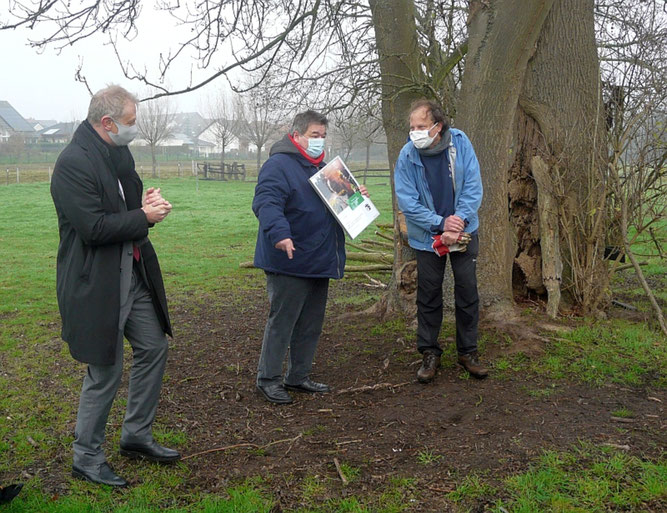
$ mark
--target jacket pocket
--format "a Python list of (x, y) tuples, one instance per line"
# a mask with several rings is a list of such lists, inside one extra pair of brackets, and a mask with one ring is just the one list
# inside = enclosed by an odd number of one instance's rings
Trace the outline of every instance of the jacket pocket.
[(80, 278), (85, 281), (87, 281), (90, 275), (93, 261), (95, 253), (95, 247), (84, 246), (84, 259), (80, 275)]
[(327, 231), (321, 229), (317, 231), (304, 232), (308, 234), (303, 236), (298, 235), (293, 238), (295, 249), (300, 250), (303, 252), (311, 252), (316, 250), (329, 243), (335, 244), (335, 239), (331, 239), (331, 234)]

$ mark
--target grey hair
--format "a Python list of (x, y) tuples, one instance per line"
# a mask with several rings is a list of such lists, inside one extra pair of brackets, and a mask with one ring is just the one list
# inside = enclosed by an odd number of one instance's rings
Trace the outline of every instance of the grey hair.
[(440, 132), (442, 136), (449, 127), (444, 110), (439, 104), (432, 100), (422, 98), (412, 102), (410, 107), (408, 119), (417, 109), (425, 108), (430, 115), (434, 123), (442, 123), (442, 128)]
[(294, 119), (292, 124), (291, 133), (292, 135), (296, 130), (301, 134), (305, 133), (310, 125), (313, 124), (328, 126), (328, 120), (324, 115), (312, 110), (307, 110), (307, 111), (297, 114)]
[(136, 105), (138, 101), (137, 97), (123, 88), (117, 85), (111, 85), (94, 94), (91, 100), (87, 116), (87, 121), (92, 124), (99, 124), (103, 116), (109, 116), (116, 120), (122, 117), (128, 101)]

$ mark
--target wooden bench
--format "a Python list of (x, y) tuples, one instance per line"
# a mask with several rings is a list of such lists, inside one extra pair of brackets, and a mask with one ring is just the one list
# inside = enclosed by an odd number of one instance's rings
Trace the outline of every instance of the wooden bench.
[(230, 164), (224, 162), (224, 170), (219, 163), (198, 162), (197, 164), (198, 174), (205, 179), (216, 180), (221, 180), (225, 181), (229, 179), (236, 179), (245, 181), (246, 175), (246, 171), (245, 164), (241, 164), (234, 162)]
[(355, 176), (357, 180), (361, 180), (361, 183), (366, 184), (366, 180), (369, 178), (390, 178), (390, 169), (386, 169), (374, 168), (373, 169), (369, 168), (369, 169), (358, 170), (354, 171)]

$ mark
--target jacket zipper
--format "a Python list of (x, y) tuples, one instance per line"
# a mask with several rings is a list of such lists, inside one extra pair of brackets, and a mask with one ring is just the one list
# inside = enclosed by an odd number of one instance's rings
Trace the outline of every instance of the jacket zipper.
[(456, 171), (455, 166), (456, 152), (456, 148), (453, 144), (452, 140), (448, 149), (448, 158), (452, 174), (452, 181), (454, 192), (454, 199), (456, 204)]
[(338, 240), (337, 231), (333, 233), (335, 233), (336, 245), (336, 256), (337, 262), (338, 278), (342, 278), (342, 270), (340, 265), (339, 246)]

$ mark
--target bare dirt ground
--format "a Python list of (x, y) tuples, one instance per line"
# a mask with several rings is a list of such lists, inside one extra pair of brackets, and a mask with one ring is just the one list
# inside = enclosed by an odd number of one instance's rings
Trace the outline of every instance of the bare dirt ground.
[[(175, 338), (172, 344), (157, 419), (162, 429), (185, 434), (186, 444), (179, 447), (190, 470), (184, 491), (220, 493), (249, 477), (261, 476), (276, 502), (273, 512), (292, 511), (304, 506), (304, 489), (308, 480), (326, 484), (311, 492), (310, 499), (319, 502), (351, 496), (375, 497), (391, 487), (393, 478), (412, 478), (412, 486), (401, 489), (408, 512), (449, 512), (445, 495), (459, 486), (467, 475), (478, 474), (495, 484), (513, 473), (524, 472), (545, 449), (570, 451), (580, 442), (611, 446), (637, 456), (658, 457), (665, 446), (667, 390), (611, 385), (597, 388), (515, 372), (500, 372), (492, 366), (503, 354), (520, 351), (530, 359), (542, 353), (546, 339), (527, 336), (531, 327), (512, 331), (513, 342), (488, 343), (483, 358), (492, 368), (486, 381), (469, 380), (458, 366), (444, 364), (434, 383), (418, 384), (415, 375), (420, 362), (412, 333), (380, 326), (376, 318), (366, 314), (352, 319), (344, 315), (363, 306), (337, 306), (333, 299), (353, 296), (362, 290), (361, 284), (332, 282), (329, 307), (312, 377), (332, 385), (333, 392), (325, 395), (293, 394), (296, 402), (282, 407), (267, 403), (255, 390), (255, 373), (268, 306), (263, 287), (214, 298), (191, 297), (172, 309)], [(65, 443), (54, 461), (38, 463), (27, 472), (41, 477), (43, 491), (56, 497), (68, 493), (70, 449)], [(106, 450), (115, 469), (132, 482), (138, 482), (136, 463), (119, 457), (112, 441)], [(334, 461), (358, 470), (356, 478), (344, 486)], [(481, 330), (503, 340), (504, 327), (481, 322)], [(117, 437), (121, 418), (118, 411), (107, 436)], [(498, 497), (480, 499), (475, 511), (482, 511)], [(615, 418), (613, 412), (628, 409), (635, 415), (630, 419)], [(55, 431), (72, 433), (74, 418), (68, 426), (54, 426)], [(127, 373), (117, 397), (127, 397)], [(54, 339), (53, 350), (59, 350), (61, 342)], [(76, 393), (64, 391), (76, 402)]]
[[(385, 488), (393, 477), (415, 477), (416, 498), (409, 511), (445, 511), (443, 495), (457, 486), (466, 475), (475, 472), (498, 479), (523, 470), (545, 449), (569, 450), (580, 441), (623, 448), (631, 454), (656, 456), (665, 445), (665, 391), (608, 385), (598, 389), (564, 382), (543, 381), (540, 377), (512, 374), (497, 380), (493, 371), (487, 380), (466, 379), (458, 366), (444, 366), (434, 383), (422, 386), (414, 378), (421, 358), (413, 346), (413, 337), (375, 329), (378, 320), (369, 316), (342, 321), (336, 318), (352, 307), (329, 308), (314, 367), (314, 379), (330, 384), (335, 391), (324, 395), (293, 394), (295, 403), (283, 407), (269, 404), (255, 392), (255, 372), (268, 305), (263, 289), (245, 293), (242, 301), (223, 298), (216, 308), (198, 304), (172, 312), (178, 333), (171, 353), (159, 416), (164, 425), (187, 433), (187, 446), (181, 448), (191, 469), (190, 486), (218, 493), (241, 478), (261, 475), (271, 487), (279, 511), (301, 507), (304, 477), (315, 476), (334, 484), (335, 496), (362, 495)], [(358, 478), (344, 487), (333, 460), (360, 469)], [(540, 352), (542, 342), (523, 343), (522, 351), (529, 357)], [(496, 356), (512, 348), (488, 346), (486, 358), (492, 364)], [(613, 412), (625, 408), (635, 413), (632, 419), (613, 418)], [(349, 282), (345, 289), (333, 283), (330, 295), (351, 293)], [(529, 392), (551, 388), (555, 391), (547, 395)], [(430, 455), (436, 455), (431, 463), (423, 461)]]

